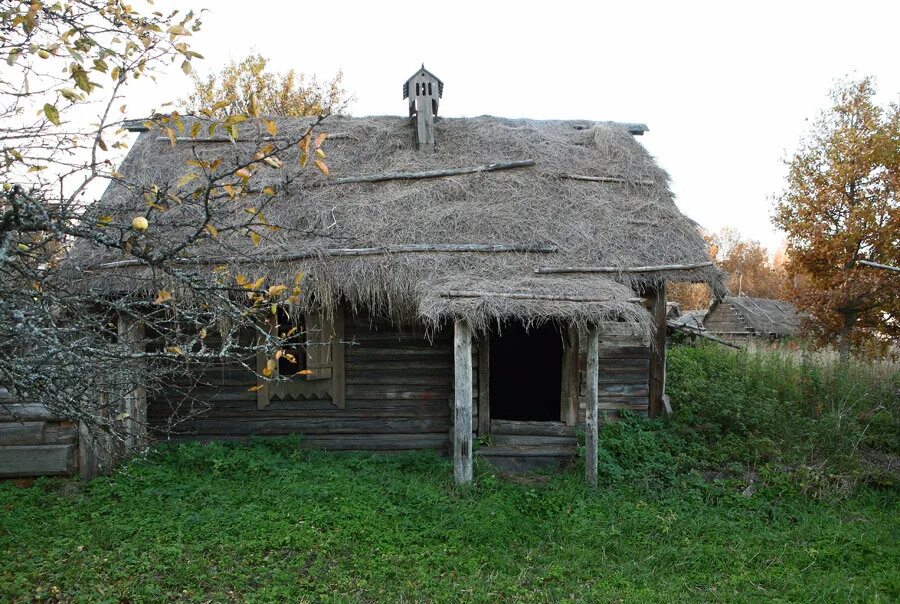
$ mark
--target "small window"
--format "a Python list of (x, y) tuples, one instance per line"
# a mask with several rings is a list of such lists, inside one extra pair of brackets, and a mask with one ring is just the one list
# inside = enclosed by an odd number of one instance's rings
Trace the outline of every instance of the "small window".
[(309, 399), (330, 399), (337, 408), (344, 409), (344, 385), (343, 316), (341, 308), (332, 313), (314, 312), (305, 315), (278, 309), (277, 314), (269, 318), (268, 331), (281, 339), (282, 347), (271, 357), (261, 350), (257, 355), (257, 372), (261, 378), (255, 389), (257, 393), (257, 408), (261, 410), (269, 406), (272, 399), (294, 400)]
[(429, 82), (428, 85), (428, 95), (432, 95), (432, 83)]
[(300, 373), (306, 369), (306, 352), (304, 347), (306, 335), (304, 316), (300, 315), (292, 317), (280, 307), (274, 320), (274, 331), (282, 341), (282, 347), (277, 355), (277, 367), (278, 375), (285, 378), (294, 378), (304, 375)]

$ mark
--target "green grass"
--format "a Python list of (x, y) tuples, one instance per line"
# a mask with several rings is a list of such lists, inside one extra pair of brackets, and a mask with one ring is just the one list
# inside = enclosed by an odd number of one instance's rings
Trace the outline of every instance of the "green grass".
[[(214, 444), (159, 448), (111, 476), (89, 483), (45, 479), (28, 486), (0, 483), (0, 600), (4, 602), (549, 602), (572, 601), (595, 602), (894, 602), (900, 600), (900, 491), (891, 480), (873, 480), (854, 453), (864, 446), (889, 450), (891, 420), (878, 424), (869, 443), (872, 419), (866, 412), (849, 430), (870, 425), (860, 441), (851, 437), (826, 446), (818, 441), (833, 432), (829, 394), (848, 387), (846, 376), (815, 394), (823, 409), (811, 408), (803, 391), (789, 388), (798, 374), (768, 360), (726, 355), (712, 349), (674, 349), (670, 363), (670, 389), (678, 412), (671, 422), (629, 418), (605, 428), (601, 441), (601, 485), (595, 492), (584, 487), (580, 466), (556, 476), (509, 480), (478, 466), (473, 486), (461, 489), (452, 486), (450, 461), (430, 453), (391, 455), (317, 453), (298, 450), (296, 439), (261, 440), (245, 446)], [(855, 475), (851, 488), (833, 488), (834, 476)], [(883, 379), (866, 385), (869, 398), (876, 397)], [(779, 413), (779, 421), (766, 420), (765, 409)], [(735, 398), (752, 407), (740, 414)], [(752, 475), (754, 494), (744, 497)]]

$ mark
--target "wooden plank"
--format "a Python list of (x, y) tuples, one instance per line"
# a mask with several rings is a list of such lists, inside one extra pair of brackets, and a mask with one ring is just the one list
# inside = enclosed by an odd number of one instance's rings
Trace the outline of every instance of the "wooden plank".
[(417, 433), (446, 433), (450, 427), (450, 417), (446, 413), (444, 417), (410, 418), (346, 418), (340, 417), (306, 418), (274, 418), (201, 418), (188, 420), (178, 426), (178, 431), (185, 433), (235, 435), (340, 434)]
[(462, 318), (454, 321), (454, 369), (455, 373), (454, 394), (454, 420), (453, 439), (454, 479), (456, 484), (470, 484), (472, 479), (472, 332), (470, 327)]
[(329, 179), (322, 184), (335, 185), (354, 183), (370, 183), (397, 180), (407, 180), (426, 179), (486, 172), (509, 169), (531, 167), (535, 165), (535, 160), (530, 159), (501, 162), (496, 162), (475, 166), (415, 172), (400, 172), (342, 177)]
[(649, 402), (648, 413), (650, 417), (655, 417), (661, 413), (663, 406), (662, 402), (665, 365), (667, 324), (666, 319), (666, 286), (663, 282), (651, 295), (651, 308), (655, 329), (653, 336), (650, 358), (651, 362), (649, 376)]
[(71, 444), (56, 445), (4, 446), (0, 447), (0, 477), (16, 477), (54, 475), (71, 475), (75, 469), (75, 445)]
[(495, 419), (491, 421), (491, 430), (493, 434), (516, 435), (554, 436), (563, 437), (570, 437), (575, 435), (575, 427), (567, 425), (563, 422), (545, 421), (526, 421), (504, 420)]
[(585, 476), (587, 484), (593, 487), (597, 487), (598, 477), (598, 391), (599, 363), (598, 353), (599, 330), (596, 326), (591, 326), (588, 332), (586, 378), (587, 385), (586, 399), (587, 403), (585, 421), (586, 428), (585, 465)]
[(44, 404), (40, 403), (8, 402), (5, 401), (0, 404), (0, 422), (21, 421), (59, 421), (63, 419), (50, 411)]
[(8, 422), (0, 423), (0, 446), (16, 446), (50, 444), (74, 444), (77, 438), (76, 430), (71, 422), (39, 422)]
[[(147, 391), (141, 384), (125, 384), (121, 402), (123, 411), (127, 416), (124, 422), (125, 432), (125, 445), (130, 450), (146, 447), (147, 427)], [(143, 352), (145, 333), (144, 324), (124, 315), (120, 315), (117, 326), (119, 343), (130, 353)]]
[(545, 445), (510, 445), (483, 447), (479, 448), (478, 454), (485, 457), (504, 457), (508, 456), (537, 457), (556, 456), (569, 457), (574, 455), (576, 451), (576, 445), (573, 443), (549, 446)]
[[(446, 450), (448, 442), (447, 432), (439, 434), (378, 434), (360, 435), (356, 434), (348, 435), (309, 435), (300, 437), (300, 448), (339, 450), (368, 451), (397, 451), (427, 449)], [(253, 438), (263, 438), (246, 435), (236, 436), (218, 435), (172, 435), (168, 440), (175, 442), (197, 441), (202, 442), (245, 442)]]
[(562, 367), (561, 419), (567, 426), (575, 426), (577, 422), (578, 406), (578, 400), (580, 388), (579, 352), (578, 329), (570, 326), (566, 331), (563, 354)]
[(540, 446), (551, 447), (568, 446), (574, 448), (577, 442), (575, 435), (567, 436), (524, 435), (514, 435), (496, 434), (492, 436), (492, 446)]

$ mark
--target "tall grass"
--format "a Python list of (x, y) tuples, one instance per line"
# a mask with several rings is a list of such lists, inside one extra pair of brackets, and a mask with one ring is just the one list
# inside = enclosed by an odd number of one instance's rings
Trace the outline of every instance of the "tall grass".
[(844, 362), (781, 350), (735, 352), (712, 346), (676, 346), (670, 351), (667, 389), (673, 404), (672, 431), (703, 465), (737, 463), (754, 467), (771, 465), (790, 473), (812, 473), (847, 488), (862, 481), (883, 482), (892, 478), (871, 462), (873, 452), (888, 456), (900, 454), (900, 372), (896, 365), (887, 363)]

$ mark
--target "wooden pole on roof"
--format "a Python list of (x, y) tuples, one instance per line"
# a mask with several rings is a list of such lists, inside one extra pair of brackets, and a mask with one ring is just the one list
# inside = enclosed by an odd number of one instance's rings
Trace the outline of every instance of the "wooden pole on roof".
[(586, 428), (585, 451), (585, 478), (588, 485), (596, 488), (598, 481), (598, 459), (599, 443), (598, 420), (599, 376), (599, 328), (593, 324), (588, 330), (586, 377), (586, 407), (585, 420)]
[(468, 484), (472, 482), (472, 398), (472, 380), (473, 376), (472, 357), (472, 331), (468, 323), (462, 319), (456, 319), (454, 325), (454, 359), (455, 381), (453, 447), (454, 473), (455, 483), (459, 485)]

